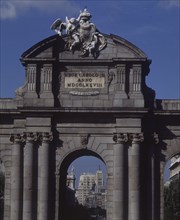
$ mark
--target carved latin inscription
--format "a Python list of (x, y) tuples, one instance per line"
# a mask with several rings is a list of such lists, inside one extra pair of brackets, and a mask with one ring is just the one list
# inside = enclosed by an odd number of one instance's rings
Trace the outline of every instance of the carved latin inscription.
[(100, 89), (105, 87), (105, 75), (102, 73), (65, 73), (65, 88), (74, 89)]

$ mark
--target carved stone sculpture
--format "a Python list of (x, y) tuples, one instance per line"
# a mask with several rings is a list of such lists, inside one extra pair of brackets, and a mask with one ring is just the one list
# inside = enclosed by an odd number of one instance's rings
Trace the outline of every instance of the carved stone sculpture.
[(70, 36), (70, 40), (67, 43), (67, 47), (70, 51), (74, 52), (76, 50), (81, 50), (81, 55), (82, 57), (86, 57), (90, 55), (91, 54), (95, 57), (97, 57), (100, 51), (105, 48), (106, 44), (107, 44), (106, 41), (105, 37), (101, 34), (99, 32), (96, 28), (95, 24), (91, 22), (90, 23), (91, 14), (87, 11), (86, 7), (83, 12), (80, 12), (80, 14), (78, 18), (70, 18), (69, 20), (67, 16), (66, 18), (66, 22), (62, 22), (61, 19), (57, 19), (51, 26), (51, 29), (58, 33), (61, 37), (64, 29), (66, 32), (66, 34)]

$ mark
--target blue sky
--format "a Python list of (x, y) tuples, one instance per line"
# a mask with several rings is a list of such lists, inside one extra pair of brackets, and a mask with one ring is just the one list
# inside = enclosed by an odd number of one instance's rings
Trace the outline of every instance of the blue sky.
[(52, 0), (50, 1), (32, 0), (28, 1), (24, 0), (19, 1), (11, 0), (1, 0), (0, 5), (1, 9), (0, 14), (0, 46), (1, 50), (0, 55), (0, 98), (9, 98), (14, 97), (14, 92), (19, 86), (23, 85), (25, 78), (25, 71), (19, 60), (22, 53), (35, 44), (43, 39), (56, 34), (49, 28), (54, 20), (58, 18), (65, 20), (65, 16), (72, 17), (78, 17), (80, 11), (86, 6), (92, 15), (92, 21), (102, 33), (119, 35), (134, 44), (146, 53), (152, 61), (150, 68), (150, 72), (147, 78), (147, 85), (156, 91), (156, 98), (169, 99), (180, 99), (180, 0), (141, 0), (125, 1), (121, 0), (115, 1), (110, 0), (104, 1), (100, 0), (80, 1), (56, 1)]
[(65, 16), (74, 17), (78, 17), (80, 11), (86, 6), (93, 16), (92, 20), (102, 33), (110, 34), (110, 33), (118, 35), (128, 40), (144, 51), (152, 61), (151, 70), (147, 78), (147, 85), (156, 90), (156, 98), (180, 99), (180, 0), (159, 0), (153, 1), (149, 0), (117, 1), (97, 1), (93, 0), (87, 1), (43, 1), (33, 0), (29, 1), (23, 0), (19, 1), (11, 0), (1, 0), (0, 27), (1, 32), (0, 45), (1, 49), (0, 64), (0, 97), (14, 97), (14, 90), (23, 84), (25, 76), (24, 69), (19, 60), (22, 53), (30, 47), (43, 39), (55, 34), (50, 28), (53, 21), (58, 18), (65, 20)]

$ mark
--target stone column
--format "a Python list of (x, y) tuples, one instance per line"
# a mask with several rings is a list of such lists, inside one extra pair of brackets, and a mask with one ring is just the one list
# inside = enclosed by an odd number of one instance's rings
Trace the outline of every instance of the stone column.
[(11, 208), (10, 219), (17, 220), (21, 220), (22, 218), (22, 176), (22, 137), (18, 134), (16, 135), (12, 135), (10, 139), (13, 143), (12, 150), (12, 159), (11, 178)]
[(39, 207), (39, 216), (38, 220), (48, 220), (49, 211), (48, 207), (49, 193), (49, 151), (50, 141), (52, 141), (52, 135), (49, 133), (43, 133), (42, 136), (42, 143), (40, 153), (40, 159), (39, 163), (40, 169), (40, 185), (39, 194), (40, 192), (39, 199), (39, 203), (38, 201)]
[(157, 146), (157, 145), (159, 142), (159, 138), (157, 133), (154, 133), (153, 136), (153, 141), (151, 160), (151, 178), (152, 176), (151, 181), (152, 181), (151, 183), (152, 189), (151, 187), (152, 203), (152, 220), (155, 220), (155, 180), (156, 182), (155, 173), (155, 167), (156, 169), (155, 162), (155, 150), (154, 150)]
[(59, 217), (59, 182), (60, 176), (59, 172), (54, 173), (56, 174), (56, 192), (55, 199), (56, 197), (55, 206), (55, 219), (59, 219), (58, 215)]
[(33, 172), (34, 174), (33, 165), (33, 156), (34, 158), (33, 152), (34, 142), (36, 139), (36, 135), (32, 133), (27, 133), (26, 136), (26, 143), (24, 149), (24, 174), (23, 193), (23, 220), (34, 220), (33, 217), (34, 216), (33, 211), (33, 195), (34, 191), (33, 180)]
[(114, 179), (113, 196), (113, 220), (124, 220), (125, 218), (125, 182), (126, 178), (125, 177), (125, 167), (125, 143), (127, 140), (127, 135), (125, 134), (115, 134), (113, 139), (117, 143), (115, 144), (114, 145), (114, 157), (113, 155), (114, 161), (114, 166), (113, 175)]
[(131, 151), (129, 157), (129, 220), (140, 220), (140, 177), (140, 147), (141, 143), (143, 140), (143, 135), (141, 134), (133, 134), (132, 137), (132, 146)]

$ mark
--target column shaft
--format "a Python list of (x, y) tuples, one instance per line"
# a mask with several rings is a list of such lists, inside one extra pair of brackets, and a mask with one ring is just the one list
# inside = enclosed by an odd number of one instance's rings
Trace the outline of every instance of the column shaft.
[(131, 152), (129, 156), (129, 220), (140, 220), (140, 140), (141, 142), (139, 135), (135, 135), (133, 138)]
[(23, 200), (23, 220), (34, 220), (33, 217), (33, 179), (33, 141), (32, 137), (27, 137), (26, 144), (24, 150), (24, 175)]
[(40, 187), (39, 204), (39, 220), (48, 220), (49, 210), (48, 202), (49, 198), (49, 144), (50, 138), (48, 134), (47, 134), (42, 137), (42, 144), (40, 152), (41, 153), (40, 158), (40, 162), (39, 160), (40, 166)]
[(113, 198), (113, 220), (124, 220), (125, 218), (125, 175), (125, 136), (122, 134), (118, 134), (117, 139), (117, 144), (114, 145), (114, 157), (113, 155), (114, 161), (114, 168), (113, 173), (114, 179)]
[(17, 220), (21, 220), (22, 218), (22, 208), (21, 210), (22, 204), (22, 170), (21, 172), (22, 164), (22, 151), (21, 140), (20, 136), (15, 136), (17, 137), (13, 137), (14, 141), (12, 148), (12, 159), (11, 178), (11, 208), (10, 219)]

